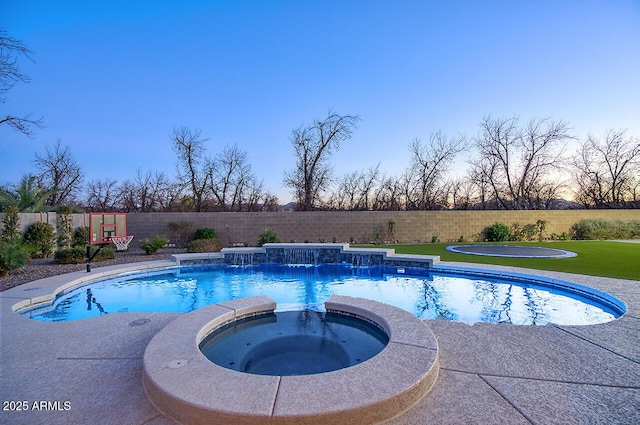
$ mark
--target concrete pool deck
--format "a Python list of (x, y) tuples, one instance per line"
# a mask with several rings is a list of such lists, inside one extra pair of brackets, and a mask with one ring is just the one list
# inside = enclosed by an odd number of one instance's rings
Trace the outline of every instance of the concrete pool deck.
[[(442, 320), (426, 321), (439, 342), (440, 374), (431, 392), (402, 414), (386, 421), (384, 425), (486, 423), (497, 424), (640, 423), (640, 282), (507, 267), (454, 263), (465, 267), (522, 272), (562, 279), (597, 288), (622, 300), (627, 306), (627, 314), (612, 322), (587, 326), (523, 326), (484, 324), (469, 325)], [(44, 295), (72, 279), (83, 279), (123, 267), (94, 268), (92, 273), (79, 272), (36, 281), (0, 293), (0, 392), (3, 405), (0, 414), (0, 424), (99, 424), (165, 425), (178, 423), (157, 410), (146, 395), (142, 383), (143, 355), (148, 342), (165, 326), (181, 315), (172, 313), (118, 313), (91, 319), (59, 323), (39, 322), (16, 314), (11, 307), (22, 300)], [(148, 263), (148, 267), (174, 263)]]

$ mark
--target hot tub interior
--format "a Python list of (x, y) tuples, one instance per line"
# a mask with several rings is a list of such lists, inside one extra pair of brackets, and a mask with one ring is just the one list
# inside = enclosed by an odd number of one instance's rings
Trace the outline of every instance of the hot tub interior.
[(318, 374), (345, 368), (366, 361), (380, 352), (387, 344), (389, 339), (386, 333), (375, 324), (360, 318), (344, 314), (306, 310), (263, 314), (233, 322), (215, 330), (201, 342), (200, 349), (209, 360), (222, 367), (251, 374), (284, 376)]

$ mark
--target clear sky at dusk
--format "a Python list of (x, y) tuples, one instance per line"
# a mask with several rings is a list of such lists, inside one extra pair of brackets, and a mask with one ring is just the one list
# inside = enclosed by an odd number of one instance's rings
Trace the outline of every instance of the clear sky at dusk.
[(19, 67), (33, 80), (28, 84), (17, 84), (7, 95), (1, 114), (42, 116), (46, 126), (31, 139), (5, 126), (0, 126), (0, 183), (16, 183), (24, 173), (33, 172), (33, 156), (61, 139), (84, 169), (85, 181), (110, 177), (121, 181), (134, 176), (137, 169), (163, 171), (173, 178), (176, 163), (169, 136), (175, 126), (184, 125), (203, 132), (211, 156), (230, 143), (247, 151), (254, 172), (283, 203), (292, 200), (288, 190), (282, 187), (282, 174), (296, 162), (289, 138), (293, 129), (325, 116), (330, 108), (336, 113), (360, 115), (361, 121), (353, 136), (332, 159), (337, 175), (378, 164), (388, 174), (398, 174), (409, 162), (408, 144), (415, 138), (426, 140), (433, 131), (474, 136), (484, 115), (529, 119), (551, 117), (568, 121), (575, 136), (601, 135), (608, 129), (628, 129), (631, 134), (640, 135), (640, 0), (424, 1), (64, 1), (3, 0), (0, 4), (0, 26), (31, 49), (34, 62), (22, 60)]

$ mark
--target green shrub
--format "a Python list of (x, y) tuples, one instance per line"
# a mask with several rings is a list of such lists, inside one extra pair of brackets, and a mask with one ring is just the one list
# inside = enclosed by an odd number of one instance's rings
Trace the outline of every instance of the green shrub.
[(259, 235), (258, 242), (258, 246), (262, 246), (266, 243), (280, 243), (280, 239), (279, 239), (275, 230), (271, 228), (267, 228)]
[(217, 236), (215, 230), (212, 228), (201, 228), (196, 230), (193, 238), (194, 240), (211, 239), (215, 239)]
[(567, 232), (563, 232), (560, 234), (552, 233), (550, 236), (552, 240), (560, 240), (564, 241), (572, 239), (571, 238)]
[(586, 219), (580, 221), (573, 226), (571, 230), (573, 237), (580, 240), (594, 240), (617, 239), (628, 239), (640, 237), (640, 221), (636, 220), (631, 220), (627, 222), (621, 220), (601, 219)]
[(3, 213), (2, 224), (3, 224), (2, 231), (0, 234), (0, 239), (6, 241), (13, 242), (17, 242), (20, 237), (20, 232), (18, 228), (19, 223), (18, 208), (14, 206), (9, 206), (4, 209)]
[[(86, 248), (78, 247), (57, 250), (54, 255), (54, 261), (59, 264), (80, 264), (86, 262)], [(105, 245), (100, 251), (92, 260), (97, 262), (104, 261), (115, 258), (115, 250), (109, 245)], [(93, 245), (91, 248), (91, 256), (97, 251), (98, 247)]]
[(164, 248), (168, 244), (169, 240), (163, 236), (157, 235), (151, 240), (145, 239), (141, 241), (140, 246), (146, 253), (147, 255), (151, 255), (156, 254), (159, 249)]
[(509, 227), (505, 224), (497, 222), (487, 228), (486, 232), (488, 241), (499, 242), (508, 241), (510, 237), (511, 232)]
[(72, 239), (73, 231), (73, 224), (72, 209), (68, 206), (61, 206), (58, 208), (57, 239), (57, 245), (59, 249), (67, 249), (71, 248)]
[(86, 261), (86, 250), (79, 247), (75, 247), (77, 248), (61, 249), (57, 250), (54, 255), (54, 261), (59, 264), (78, 264), (82, 263)]
[(77, 227), (74, 231), (71, 242), (71, 246), (75, 248), (75, 247), (80, 248), (85, 247), (90, 244), (90, 231), (88, 226)]
[(533, 239), (539, 231), (538, 227), (534, 224), (529, 224), (521, 225), (515, 222), (511, 227), (510, 232), (510, 236), (507, 238), (512, 241), (529, 241)]
[(53, 253), (55, 245), (55, 239), (54, 228), (47, 223), (37, 222), (30, 226), (26, 231), (23, 237), (24, 242), (31, 248), (31, 258), (45, 258), (50, 257)]
[(629, 222), (630, 234), (630, 238), (634, 239), (639, 238), (640, 238), (640, 220), (630, 220)]
[(548, 222), (545, 220), (537, 220), (536, 224), (535, 224), (538, 234), (538, 242), (542, 242), (544, 238), (544, 233), (546, 229)]
[(215, 238), (209, 238), (207, 239), (198, 239), (194, 240), (188, 244), (187, 249), (188, 252), (192, 253), (215, 252), (219, 252), (222, 248), (222, 243), (219, 239)]
[[(102, 248), (102, 249), (94, 259), (94, 261), (104, 261), (115, 258), (115, 252), (113, 246), (109, 245), (107, 245)], [(86, 252), (86, 247), (85, 250)]]
[(0, 240), (0, 276), (4, 276), (10, 271), (24, 267), (28, 263), (30, 256), (30, 250), (23, 244), (14, 240), (12, 241)]

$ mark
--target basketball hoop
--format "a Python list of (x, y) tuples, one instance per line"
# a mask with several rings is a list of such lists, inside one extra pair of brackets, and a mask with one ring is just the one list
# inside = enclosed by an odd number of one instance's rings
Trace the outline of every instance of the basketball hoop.
[(115, 246), (117, 251), (126, 251), (128, 248), (131, 241), (133, 240), (134, 236), (114, 236), (110, 238), (110, 240)]

